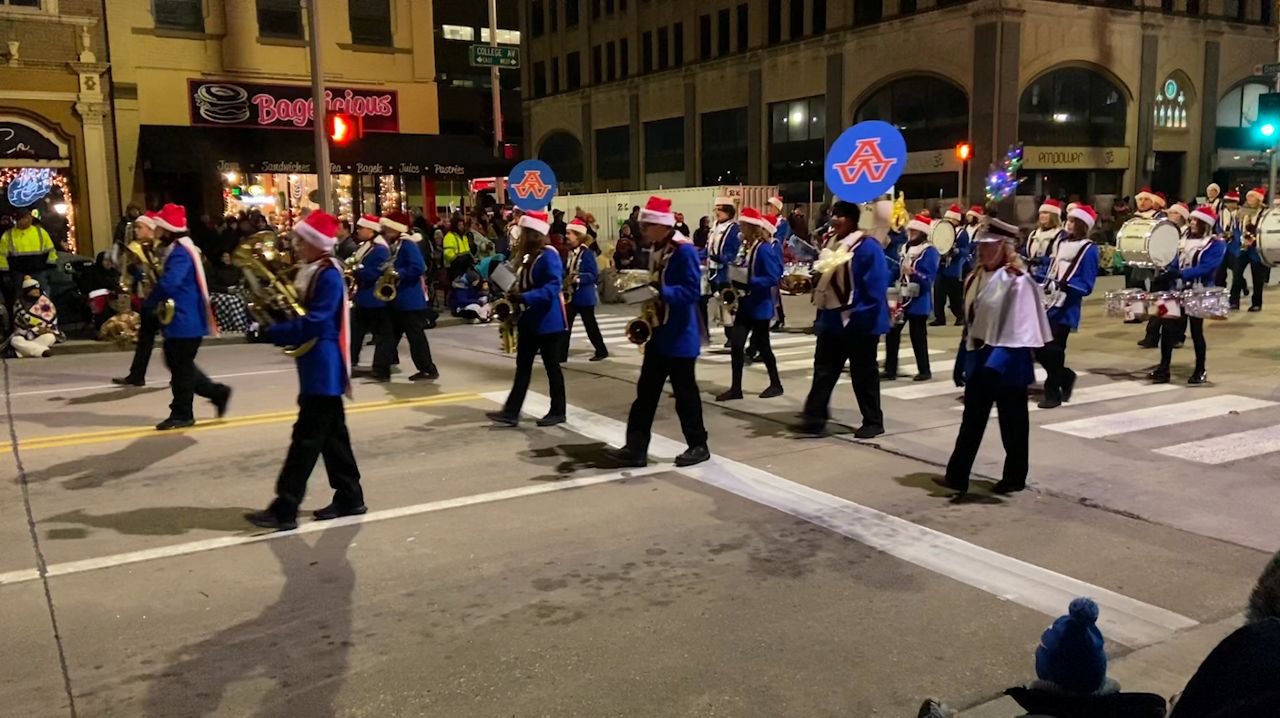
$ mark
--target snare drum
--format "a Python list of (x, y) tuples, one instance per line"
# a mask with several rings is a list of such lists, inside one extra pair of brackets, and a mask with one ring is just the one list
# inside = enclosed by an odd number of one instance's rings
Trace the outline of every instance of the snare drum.
[(1184, 313), (1182, 303), (1181, 292), (1162, 291), (1149, 294), (1147, 303), (1150, 314), (1158, 318), (1167, 319), (1176, 319), (1182, 317)]
[(1263, 264), (1270, 268), (1280, 266), (1280, 213), (1269, 209), (1262, 212), (1257, 224), (1257, 237), (1255, 246)]
[(1117, 249), (1128, 264), (1140, 267), (1164, 268), (1170, 265), (1177, 256), (1181, 231), (1168, 220), (1135, 218), (1126, 222), (1120, 229), (1116, 236)]
[(1123, 319), (1127, 321), (1148, 319), (1147, 294), (1139, 289), (1126, 289), (1124, 290), (1107, 292), (1105, 296), (1107, 317)]
[(1230, 312), (1228, 292), (1223, 288), (1193, 288), (1182, 293), (1181, 297), (1183, 309), (1188, 317), (1224, 320), (1228, 318)]

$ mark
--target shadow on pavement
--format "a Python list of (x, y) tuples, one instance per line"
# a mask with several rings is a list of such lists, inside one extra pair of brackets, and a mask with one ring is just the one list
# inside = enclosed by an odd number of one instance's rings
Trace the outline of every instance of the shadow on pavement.
[(166, 414), (161, 410), (158, 415), (147, 415), (109, 414), (86, 411), (49, 411), (42, 412), (14, 414), (11, 419), (15, 423), (32, 423), (51, 428), (70, 428), (82, 430), (86, 427), (127, 427), (146, 428), (152, 426)]
[(612, 463), (605, 452), (610, 448), (600, 441), (580, 444), (559, 444), (547, 447), (533, 448), (527, 451), (519, 452), (520, 456), (529, 458), (539, 465), (544, 465), (536, 460), (559, 457), (563, 458), (552, 469), (556, 473), (530, 477), (528, 481), (535, 482), (560, 481), (583, 469), (613, 469), (618, 467)]
[[(304, 535), (267, 541), (284, 574), (285, 583), (277, 599), (254, 618), (228, 628), (204, 640), (179, 649), (169, 659), (169, 665), (150, 683), (144, 715), (156, 718), (211, 715), (220, 711), (226, 715), (274, 717), (289, 715), (321, 718), (340, 715), (335, 700), (346, 678), (352, 634), (352, 601), (356, 575), (346, 555), (361, 527), (355, 524), (321, 531), (314, 547), (307, 544)], [(265, 681), (269, 684), (255, 707), (223, 705), (224, 693), (241, 683)]]
[(169, 392), (169, 386), (163, 386), (140, 387), (122, 387), (103, 392), (67, 398), (61, 397), (52, 397), (48, 401), (62, 401), (68, 406), (114, 402), (124, 399), (160, 392)]
[[(125, 535), (182, 535), (194, 530), (207, 530), (234, 533), (243, 532), (247, 526), (243, 516), (252, 509), (239, 507), (233, 508), (216, 508), (177, 506), (144, 508), (115, 513), (96, 515), (89, 514), (79, 509), (43, 519), (41, 523), (66, 523), (113, 530)], [(74, 534), (64, 528), (49, 531), (49, 538), (75, 538)]]
[(955, 492), (939, 486), (933, 482), (935, 478), (939, 479), (943, 478), (943, 474), (931, 473), (913, 473), (893, 478), (895, 482), (904, 487), (924, 490), (930, 497), (949, 499), (954, 503), (996, 505), (1006, 503), (996, 495), (985, 493), (975, 493), (976, 489), (986, 489), (986, 483), (979, 481), (970, 481), (970, 491), (961, 499)]
[(42, 469), (27, 472), (27, 480), (31, 483), (39, 483), (61, 478), (66, 478), (61, 487), (70, 490), (92, 489), (136, 474), (195, 445), (197, 441), (190, 436), (183, 434), (167, 434), (136, 439), (126, 446), (111, 453), (87, 455)]

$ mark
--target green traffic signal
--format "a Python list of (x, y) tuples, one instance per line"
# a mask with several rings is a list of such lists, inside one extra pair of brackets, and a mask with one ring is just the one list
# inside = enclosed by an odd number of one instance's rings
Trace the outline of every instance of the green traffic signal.
[(1263, 124), (1259, 128), (1259, 133), (1265, 137), (1272, 137), (1276, 132), (1276, 124), (1268, 122)]

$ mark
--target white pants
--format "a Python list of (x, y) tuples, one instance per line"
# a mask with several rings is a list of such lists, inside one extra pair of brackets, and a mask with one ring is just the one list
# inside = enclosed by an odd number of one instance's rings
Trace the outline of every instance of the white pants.
[(55, 334), (44, 334), (38, 336), (33, 340), (29, 340), (17, 335), (11, 336), (11, 343), (19, 357), (29, 358), (36, 357), (42, 357), (52, 347), (56, 340)]

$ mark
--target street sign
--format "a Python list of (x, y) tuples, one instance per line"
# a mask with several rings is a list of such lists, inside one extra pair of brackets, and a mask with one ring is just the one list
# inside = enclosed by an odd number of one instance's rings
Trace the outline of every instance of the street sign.
[(857, 203), (869, 202), (889, 191), (902, 174), (906, 164), (907, 150), (904, 138), (896, 127), (883, 121), (873, 120), (859, 123), (845, 130), (834, 143), (825, 160), (825, 178), (827, 188), (841, 200)]
[(470, 50), (470, 66), (478, 67), (518, 68), (520, 64), (519, 48), (515, 47), (480, 45), (471, 45)]
[(1275, 75), (1280, 74), (1280, 62), (1275, 63), (1269, 63), (1261, 65), (1261, 72), (1258, 74), (1265, 75)]

